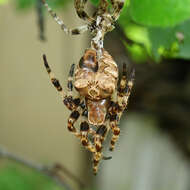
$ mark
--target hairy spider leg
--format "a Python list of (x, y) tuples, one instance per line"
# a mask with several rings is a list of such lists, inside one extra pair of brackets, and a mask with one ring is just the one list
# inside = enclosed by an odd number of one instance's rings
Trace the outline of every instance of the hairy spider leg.
[(68, 109), (72, 111), (76, 109), (81, 103), (81, 99), (79, 97), (73, 98), (73, 79), (75, 64), (72, 64), (70, 68), (69, 75), (68, 74), (67, 90), (67, 95), (65, 96), (63, 101), (65, 105), (66, 105)]
[(134, 84), (135, 73), (135, 69), (133, 68), (131, 71), (130, 75), (127, 80), (126, 73), (126, 65), (124, 62), (123, 67), (123, 74), (121, 79), (120, 84), (117, 95), (117, 98), (118, 104), (121, 108), (121, 109), (118, 114), (119, 118), (120, 121), (120, 119), (122, 114), (125, 109), (126, 109), (128, 102), (129, 97), (131, 93), (132, 88)]
[[(56, 78), (51, 70), (51, 69), (47, 61), (46, 55), (44, 53), (43, 57), (44, 65), (46, 69), (52, 83), (57, 90), (60, 94), (64, 103), (68, 109), (72, 111), (76, 109), (80, 104), (80, 98), (73, 98), (72, 95), (68, 96), (67, 94), (66, 96), (61, 85), (60, 84), (59, 80)], [(74, 65), (71, 66), (70, 75), (72, 72), (71, 70), (74, 69)], [(67, 82), (70, 84), (70, 80)], [(69, 85), (67, 85), (70, 87), (73, 85)], [(69, 91), (71, 94), (71, 89)]]
[[(85, 102), (83, 106), (84, 106), (84, 107), (82, 115), (83, 119), (88, 123), (88, 111), (86, 107)], [(93, 128), (89, 127), (88, 132), (89, 135), (90, 133), (93, 137), (96, 133), (96, 132)]]
[(73, 78), (74, 72), (75, 64), (72, 64), (70, 68), (70, 71), (69, 72), (67, 85), (68, 91), (68, 96), (72, 96), (73, 88)]
[(68, 121), (68, 130), (74, 134), (75, 136), (80, 138), (81, 137), (80, 132), (78, 132), (76, 128), (74, 126), (75, 123), (78, 119), (80, 115), (79, 111), (78, 110), (74, 110), (70, 115)]
[[(99, 163), (103, 156), (102, 153), (102, 144), (106, 135), (107, 131), (107, 127), (104, 125), (100, 125), (100, 127), (99, 125), (95, 135), (94, 142), (96, 150), (93, 156), (93, 169), (94, 175), (96, 175), (98, 170), (98, 167)], [(106, 158), (107, 157), (103, 158), (106, 159)]]
[(126, 108), (128, 103), (128, 99), (130, 95), (131, 91), (134, 81), (135, 74), (135, 70), (133, 69), (130, 76), (128, 81), (127, 82), (126, 69), (126, 64), (123, 64), (123, 74), (121, 79), (120, 84), (117, 95), (117, 102), (112, 102), (112, 104), (110, 107), (110, 127), (112, 130), (113, 135), (112, 136), (111, 140), (110, 151), (113, 151), (115, 146), (115, 144), (119, 137), (120, 131), (118, 124), (120, 120), (121, 116), (123, 112)]
[[(108, 133), (109, 129), (109, 128), (103, 125), (99, 126), (97, 130), (96, 131), (92, 128), (90, 127), (87, 119), (88, 117), (88, 112), (84, 104), (84, 107), (83, 105), (84, 110), (82, 114), (83, 118), (83, 122), (81, 122), (81, 133), (84, 133), (80, 135), (84, 137), (84, 138), (80, 140), (84, 141), (82, 143), (89, 151), (93, 153), (93, 164), (95, 168), (92, 170), (96, 171), (97, 174), (98, 166), (100, 159), (107, 160), (111, 159), (113, 157), (108, 156), (108, 157), (101, 154), (96, 150), (101, 150), (102, 144), (107, 133)], [(94, 138), (94, 143), (93, 145), (91, 141), (89, 141), (88, 136), (90, 133)]]
[(87, 0), (75, 0), (74, 3), (77, 14), (79, 17), (80, 18), (84, 20), (89, 22), (90, 23), (91, 23), (95, 20), (91, 17), (84, 11), (85, 5), (87, 2)]
[[(91, 152), (95, 152), (95, 149), (91, 142), (89, 142), (88, 138), (88, 134), (90, 130), (88, 122), (86, 121), (81, 122), (80, 126), (80, 130), (79, 134), (74, 126), (74, 124), (77, 120), (81, 114), (82, 113), (83, 118), (86, 114), (84, 113), (88, 110), (84, 109), (86, 108), (84, 101), (82, 103), (79, 98), (78, 105), (76, 106), (79, 106), (79, 102), (81, 108), (80, 112), (76, 110), (73, 111), (70, 116), (68, 122), (68, 127), (69, 131), (73, 132), (75, 136), (79, 137), (82, 144), (84, 146)], [(68, 90), (68, 95), (65, 99), (64, 102), (69, 101), (67, 100), (72, 99), (73, 85), (73, 80), (74, 70), (75, 64), (72, 64), (70, 69), (69, 74), (67, 86)], [(76, 99), (73, 99), (76, 101), (77, 97)]]
[(91, 128), (90, 128), (89, 124), (87, 120), (88, 116), (88, 110), (86, 109), (85, 102), (84, 104), (83, 108), (84, 107), (82, 115), (83, 119), (83, 120), (80, 125), (81, 139), (81, 141), (82, 145), (86, 147), (90, 152), (94, 153), (96, 151), (95, 148), (94, 144), (93, 144), (91, 143), (93, 142), (89, 141), (88, 136), (90, 133), (93, 137), (96, 133), (96, 131)]
[(124, 1), (126, 0), (111, 0), (111, 2), (113, 9), (112, 19), (115, 21), (119, 18), (121, 11), (124, 5)]
[[(74, 134), (75, 136), (80, 137), (80, 132), (78, 132), (76, 128), (75, 129), (74, 124), (78, 119), (80, 115), (79, 111), (76, 109), (79, 107), (80, 103), (81, 100), (78, 98), (72, 99), (74, 98), (70, 95), (71, 96), (64, 96), (64, 93), (58, 79), (55, 78), (53, 73), (52, 72), (50, 67), (49, 66), (45, 55), (43, 55), (44, 64), (46, 69), (48, 73), (52, 83), (58, 91), (59, 92), (60, 92), (65, 104), (69, 110), (73, 111), (72, 112), (69, 117), (68, 122), (68, 130)], [(72, 87), (72, 80), (74, 69), (74, 63), (71, 67), (69, 74), (68, 86), (68, 90), (71, 94), (73, 88)]]
[(110, 127), (112, 131), (113, 134), (111, 140), (110, 147), (110, 151), (113, 151), (115, 147), (115, 144), (119, 137), (120, 132), (120, 128), (119, 128), (118, 124), (122, 113), (125, 108), (125, 106), (123, 104), (123, 98), (125, 95), (125, 90), (127, 86), (126, 66), (126, 65), (127, 64), (123, 64), (123, 72), (122, 76), (118, 90), (117, 96), (117, 100), (116, 102), (112, 102), (110, 108)]
[(107, 13), (108, 4), (107, 0), (101, 0), (99, 4), (98, 11), (97, 11), (99, 15), (101, 15), (105, 13), (106, 11)]
[(112, 135), (110, 146), (109, 150), (112, 151), (114, 150), (116, 141), (118, 140), (120, 132), (120, 129), (118, 125), (117, 114), (113, 115), (110, 117), (110, 127), (112, 131), (113, 134)]
[(47, 59), (45, 53), (43, 56), (44, 65), (46, 69), (52, 83), (57, 90), (60, 94), (63, 100), (64, 96), (64, 94), (62, 86), (61, 86), (59, 81), (54, 75), (51, 70), (51, 69), (48, 64)]
[(59, 18), (56, 14), (49, 6), (46, 2), (47, 1), (43, 0), (42, 1), (44, 5), (48, 11), (49, 13), (53, 18), (56, 22), (56, 23), (60, 25), (62, 30), (67, 34), (72, 35), (76, 35), (81, 34), (87, 31), (88, 29), (88, 25), (80, 26), (74, 29), (71, 29), (67, 27), (64, 23), (62, 19)]
[(88, 134), (90, 133), (90, 128), (89, 124), (86, 120), (85, 118), (84, 118), (80, 125), (80, 126), (81, 142), (84, 147), (88, 150), (93, 153), (95, 152), (95, 147), (92, 143), (88, 138)]
[(96, 19), (97, 19), (97, 15), (103, 15), (107, 10), (107, 8), (109, 4), (108, 4), (107, 0), (100, 0), (97, 10), (95, 10), (95, 12), (93, 14), (93, 18)]

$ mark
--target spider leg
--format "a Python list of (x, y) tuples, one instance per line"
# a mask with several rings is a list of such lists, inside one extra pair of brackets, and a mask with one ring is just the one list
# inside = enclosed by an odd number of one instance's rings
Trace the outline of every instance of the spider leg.
[(75, 0), (74, 3), (77, 14), (79, 17), (80, 18), (84, 20), (89, 22), (90, 23), (91, 23), (95, 20), (87, 14), (84, 10), (85, 5), (87, 2), (87, 0)]
[[(85, 105), (84, 104), (85, 108), (84, 106), (82, 115), (84, 119), (84, 122), (85, 120), (88, 124), (87, 117), (88, 119), (88, 110), (87, 110)], [(97, 132), (93, 129), (89, 127), (88, 132), (89, 135), (90, 133), (93, 137), (96, 133)]]
[(99, 15), (103, 15), (107, 10), (108, 4), (107, 0), (101, 0), (98, 8), (98, 13)]
[(62, 19), (59, 18), (56, 14), (49, 6), (46, 2), (47, 1), (43, 0), (42, 1), (44, 5), (48, 11), (49, 13), (53, 18), (56, 22), (56, 23), (60, 25), (62, 30), (67, 34), (72, 35), (76, 35), (81, 34), (88, 30), (88, 25), (81, 26), (74, 29), (67, 28), (67, 27), (62, 20)]
[(74, 110), (70, 115), (68, 121), (68, 130), (73, 133), (76, 137), (80, 137), (80, 134), (74, 126), (74, 124), (78, 119), (80, 115), (79, 111), (78, 110)]
[(110, 128), (112, 129), (113, 135), (111, 140), (110, 151), (113, 151), (115, 146), (115, 144), (119, 137), (120, 132), (120, 128), (118, 127), (118, 123), (124, 110), (126, 109), (128, 103), (128, 99), (130, 95), (131, 91), (134, 81), (135, 72), (134, 69), (132, 71), (128, 81), (127, 82), (126, 71), (126, 64), (123, 64), (123, 74), (121, 79), (120, 84), (117, 95), (117, 102), (112, 102), (112, 103), (109, 110), (110, 114)]
[(118, 104), (122, 109), (119, 113), (119, 119), (120, 119), (122, 112), (126, 109), (128, 102), (129, 97), (131, 93), (132, 88), (134, 83), (135, 71), (134, 67), (131, 72), (128, 80), (127, 81), (126, 72), (126, 65), (124, 62), (123, 67), (123, 74), (121, 79), (120, 84), (117, 95), (118, 103)]
[(115, 144), (119, 137), (120, 132), (120, 128), (118, 127), (117, 114), (115, 114), (111, 116), (110, 119), (110, 127), (112, 131), (113, 135), (112, 136), (109, 150), (112, 151), (114, 150)]
[[(88, 114), (87, 108), (86, 110), (84, 106), (84, 112), (83, 110), (82, 116), (84, 117), (84, 121), (82, 122), (81, 123), (81, 127), (80, 125), (81, 131), (81, 137), (82, 135), (81, 141), (84, 146), (91, 152), (93, 153), (93, 158), (94, 170), (93, 168), (95, 175), (97, 172), (97, 170), (100, 159), (107, 160), (111, 159), (112, 157), (109, 156), (109, 157), (102, 155), (102, 153), (100, 152), (102, 148), (102, 144), (107, 133), (108, 133), (109, 129), (104, 125), (99, 126), (97, 130), (97, 131), (89, 127), (89, 124), (87, 120)], [(94, 144), (90, 143), (92, 142), (88, 140), (89, 134), (93, 136), (94, 138)]]
[(62, 98), (64, 98), (64, 94), (62, 86), (60, 84), (58, 79), (56, 78), (55, 77), (51, 70), (51, 69), (48, 64), (47, 59), (45, 53), (43, 56), (44, 65), (46, 69), (52, 83), (57, 90), (61, 95)]
[(74, 69), (74, 63), (71, 67), (69, 74), (68, 85), (67, 84), (68, 88), (68, 95), (65, 95), (65, 94), (61, 85), (60, 84), (59, 80), (56, 78), (51, 70), (51, 69), (47, 61), (46, 55), (45, 54), (43, 55), (44, 65), (45, 67), (52, 83), (57, 90), (60, 94), (64, 103), (68, 109), (72, 111), (76, 109), (80, 104), (81, 101), (80, 98), (73, 98), (72, 95), (72, 77)]
[(88, 135), (90, 131), (89, 123), (85, 120), (81, 122), (80, 126), (81, 142), (83, 146), (91, 152), (94, 153), (95, 151), (95, 147), (92, 143), (90, 140), (89, 142)]
[(68, 85), (67, 84), (68, 88), (69, 96), (64, 96), (64, 93), (58, 79), (55, 78), (53, 73), (52, 72), (50, 67), (49, 66), (45, 55), (43, 55), (44, 64), (46, 69), (48, 73), (52, 83), (58, 91), (59, 92), (60, 92), (62, 97), (64, 101), (64, 103), (67, 107), (67, 108), (71, 110), (72, 112), (69, 117), (68, 122), (68, 130), (73, 133), (76, 137), (80, 137), (81, 136), (80, 134), (74, 126), (74, 124), (78, 119), (80, 115), (79, 111), (77, 109), (79, 106), (81, 101), (80, 98), (77, 98), (73, 99), (72, 94), (71, 95), (73, 87), (72, 84), (72, 79), (74, 71), (74, 63), (71, 67), (69, 74)]
[(95, 133), (96, 132), (92, 129), (91, 129), (87, 120), (88, 115), (88, 111), (87, 111), (85, 103), (83, 102), (81, 105), (83, 111), (82, 114), (83, 120), (80, 125), (80, 133), (81, 137), (80, 139), (83, 146), (88, 150), (93, 153), (95, 152), (95, 147), (89, 139), (89, 134), (91, 134), (93, 136)]
[(70, 68), (68, 79), (67, 86), (67, 95), (65, 96), (63, 101), (65, 105), (66, 105), (68, 109), (72, 111), (76, 109), (81, 103), (81, 99), (79, 97), (73, 98), (73, 79), (75, 64), (72, 64)]
[(74, 72), (75, 64), (72, 64), (70, 68), (70, 71), (69, 72), (67, 85), (68, 91), (68, 96), (72, 96), (73, 88), (73, 78)]
[(111, 0), (111, 4), (112, 4), (114, 10), (112, 15), (112, 19), (115, 21), (119, 18), (121, 11), (124, 5), (124, 1), (126, 0)]
[(103, 157), (102, 152), (102, 144), (106, 135), (107, 131), (108, 131), (106, 126), (104, 125), (100, 125), (97, 130), (95, 135), (94, 142), (96, 150), (93, 157), (93, 171), (96, 176), (98, 170), (98, 166), (100, 161)]

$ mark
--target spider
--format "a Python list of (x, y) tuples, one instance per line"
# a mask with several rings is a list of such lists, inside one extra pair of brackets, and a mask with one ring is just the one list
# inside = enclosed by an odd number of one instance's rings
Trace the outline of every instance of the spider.
[[(43, 55), (44, 64), (47, 71), (53, 84), (62, 97), (63, 102), (68, 109), (72, 111), (68, 120), (68, 130), (81, 140), (82, 145), (86, 147), (89, 151), (93, 153), (93, 170), (95, 175), (97, 173), (99, 161), (102, 159), (109, 159), (102, 155), (102, 144), (110, 128), (113, 134), (110, 145), (110, 151), (114, 151), (115, 144), (118, 139), (120, 133), (120, 129), (118, 126), (119, 121), (123, 112), (126, 108), (133, 84), (135, 74), (133, 69), (127, 81), (126, 70), (126, 64), (123, 64), (123, 72), (118, 89), (117, 94), (116, 91), (118, 79), (118, 69), (116, 63), (108, 52), (103, 49), (103, 56), (97, 62), (97, 52), (92, 49), (87, 49), (74, 72), (75, 65), (73, 63), (70, 70), (67, 87), (69, 92), (65, 93), (57, 78), (53, 74), (49, 66), (45, 55)], [(74, 125), (81, 115), (82, 119), (80, 125), (80, 130), (77, 130)], [(74, 98), (72, 94), (74, 86), (80, 96)], [(73, 85), (73, 74), (75, 79)], [(114, 93), (117, 96), (114, 98)]]
[[(84, 11), (84, 6), (87, 0), (75, 0), (75, 7), (79, 17), (89, 22), (89, 24), (72, 30), (67, 28), (62, 21), (49, 7), (47, 3), (43, 0), (45, 6), (56, 21), (67, 34), (79, 34), (89, 29), (94, 36), (92, 39), (90, 48), (85, 50), (85, 52), (76, 67), (72, 63), (69, 73), (68, 81), (67, 85), (68, 91), (65, 93), (57, 78), (54, 76), (48, 63), (45, 55), (43, 55), (44, 64), (52, 83), (60, 94), (61, 94), (63, 102), (71, 112), (68, 121), (68, 130), (74, 134), (78, 138), (79, 138), (83, 146), (93, 153), (93, 171), (95, 175), (97, 172), (99, 163), (101, 159), (108, 159), (111, 157), (104, 157), (102, 153), (102, 144), (110, 129), (112, 132), (112, 136), (110, 146), (110, 151), (114, 151), (115, 144), (118, 139), (120, 133), (120, 129), (118, 125), (122, 114), (126, 108), (133, 84), (135, 73), (133, 69), (127, 81), (126, 68), (126, 64), (123, 64), (123, 73), (119, 84), (117, 88), (118, 78), (118, 69), (117, 65), (110, 54), (103, 48), (103, 39), (106, 32), (113, 30), (113, 24), (117, 19), (123, 6), (123, 1), (111, 1), (114, 9), (112, 14), (107, 13), (107, 8), (108, 4), (106, 0), (101, 0), (98, 9), (94, 15), (94, 17), (89, 17)], [(74, 126), (80, 116), (82, 119), (79, 130)], [(78, 97), (73, 97), (73, 86), (78, 92)]]

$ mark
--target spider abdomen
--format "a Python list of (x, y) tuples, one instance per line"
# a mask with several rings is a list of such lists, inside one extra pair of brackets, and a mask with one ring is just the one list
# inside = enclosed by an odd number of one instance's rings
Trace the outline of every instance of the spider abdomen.
[(106, 98), (108, 99), (102, 99), (97, 101), (93, 101), (89, 99), (86, 99), (86, 103), (88, 110), (88, 120), (90, 124), (97, 126), (104, 124), (106, 115), (108, 108), (108, 107), (110, 103), (110, 98)]

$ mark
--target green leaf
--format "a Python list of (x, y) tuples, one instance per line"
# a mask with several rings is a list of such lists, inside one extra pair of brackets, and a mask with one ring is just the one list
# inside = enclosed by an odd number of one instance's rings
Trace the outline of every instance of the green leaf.
[(155, 61), (159, 61), (161, 57), (164, 52), (165, 49), (169, 50), (173, 42), (177, 40), (176, 39), (174, 33), (174, 29), (172, 28), (151, 28), (148, 30), (149, 36), (149, 38), (151, 42), (151, 49), (153, 57), (157, 60)]
[[(147, 27), (140, 25), (136, 24), (132, 21), (130, 15), (129, 16), (129, 11), (125, 6), (124, 11), (123, 11), (119, 20), (119, 23), (127, 38), (133, 41), (134, 43), (135, 44), (140, 45), (146, 49), (146, 51), (151, 58), (158, 62), (160, 61), (162, 57), (173, 58), (177, 58), (190, 59), (190, 55), (189, 51), (190, 47), (190, 20), (188, 20), (177, 25), (172, 27)], [(131, 55), (135, 58), (135, 53), (137, 53), (138, 46), (126, 46), (128, 51), (130, 51)]]
[(148, 31), (149, 37), (151, 44), (153, 56), (158, 60), (160, 59), (160, 56), (165, 56), (170, 57), (181, 58), (190, 59), (190, 32), (189, 34), (190, 28), (190, 20), (174, 27), (168, 28), (149, 28)]
[(130, 3), (130, 14), (133, 20), (138, 23), (141, 24), (149, 26), (159, 26), (161, 27), (174, 26), (187, 19), (190, 18), (190, 0), (139, 0), (131, 0)]
[(124, 43), (127, 50), (129, 52), (132, 59), (134, 61), (137, 63), (146, 62), (147, 60), (147, 56), (148, 58), (146, 50), (141, 46), (137, 44), (128, 45), (127, 43)]
[[(175, 35), (178, 40), (179, 44), (179, 53), (177, 57), (188, 59), (190, 59), (190, 32), (189, 34), (190, 28), (190, 20), (182, 24), (177, 27), (175, 31)], [(185, 38), (183, 39), (179, 39), (178, 35), (180, 34), (181, 36), (182, 34), (182, 38)]]

